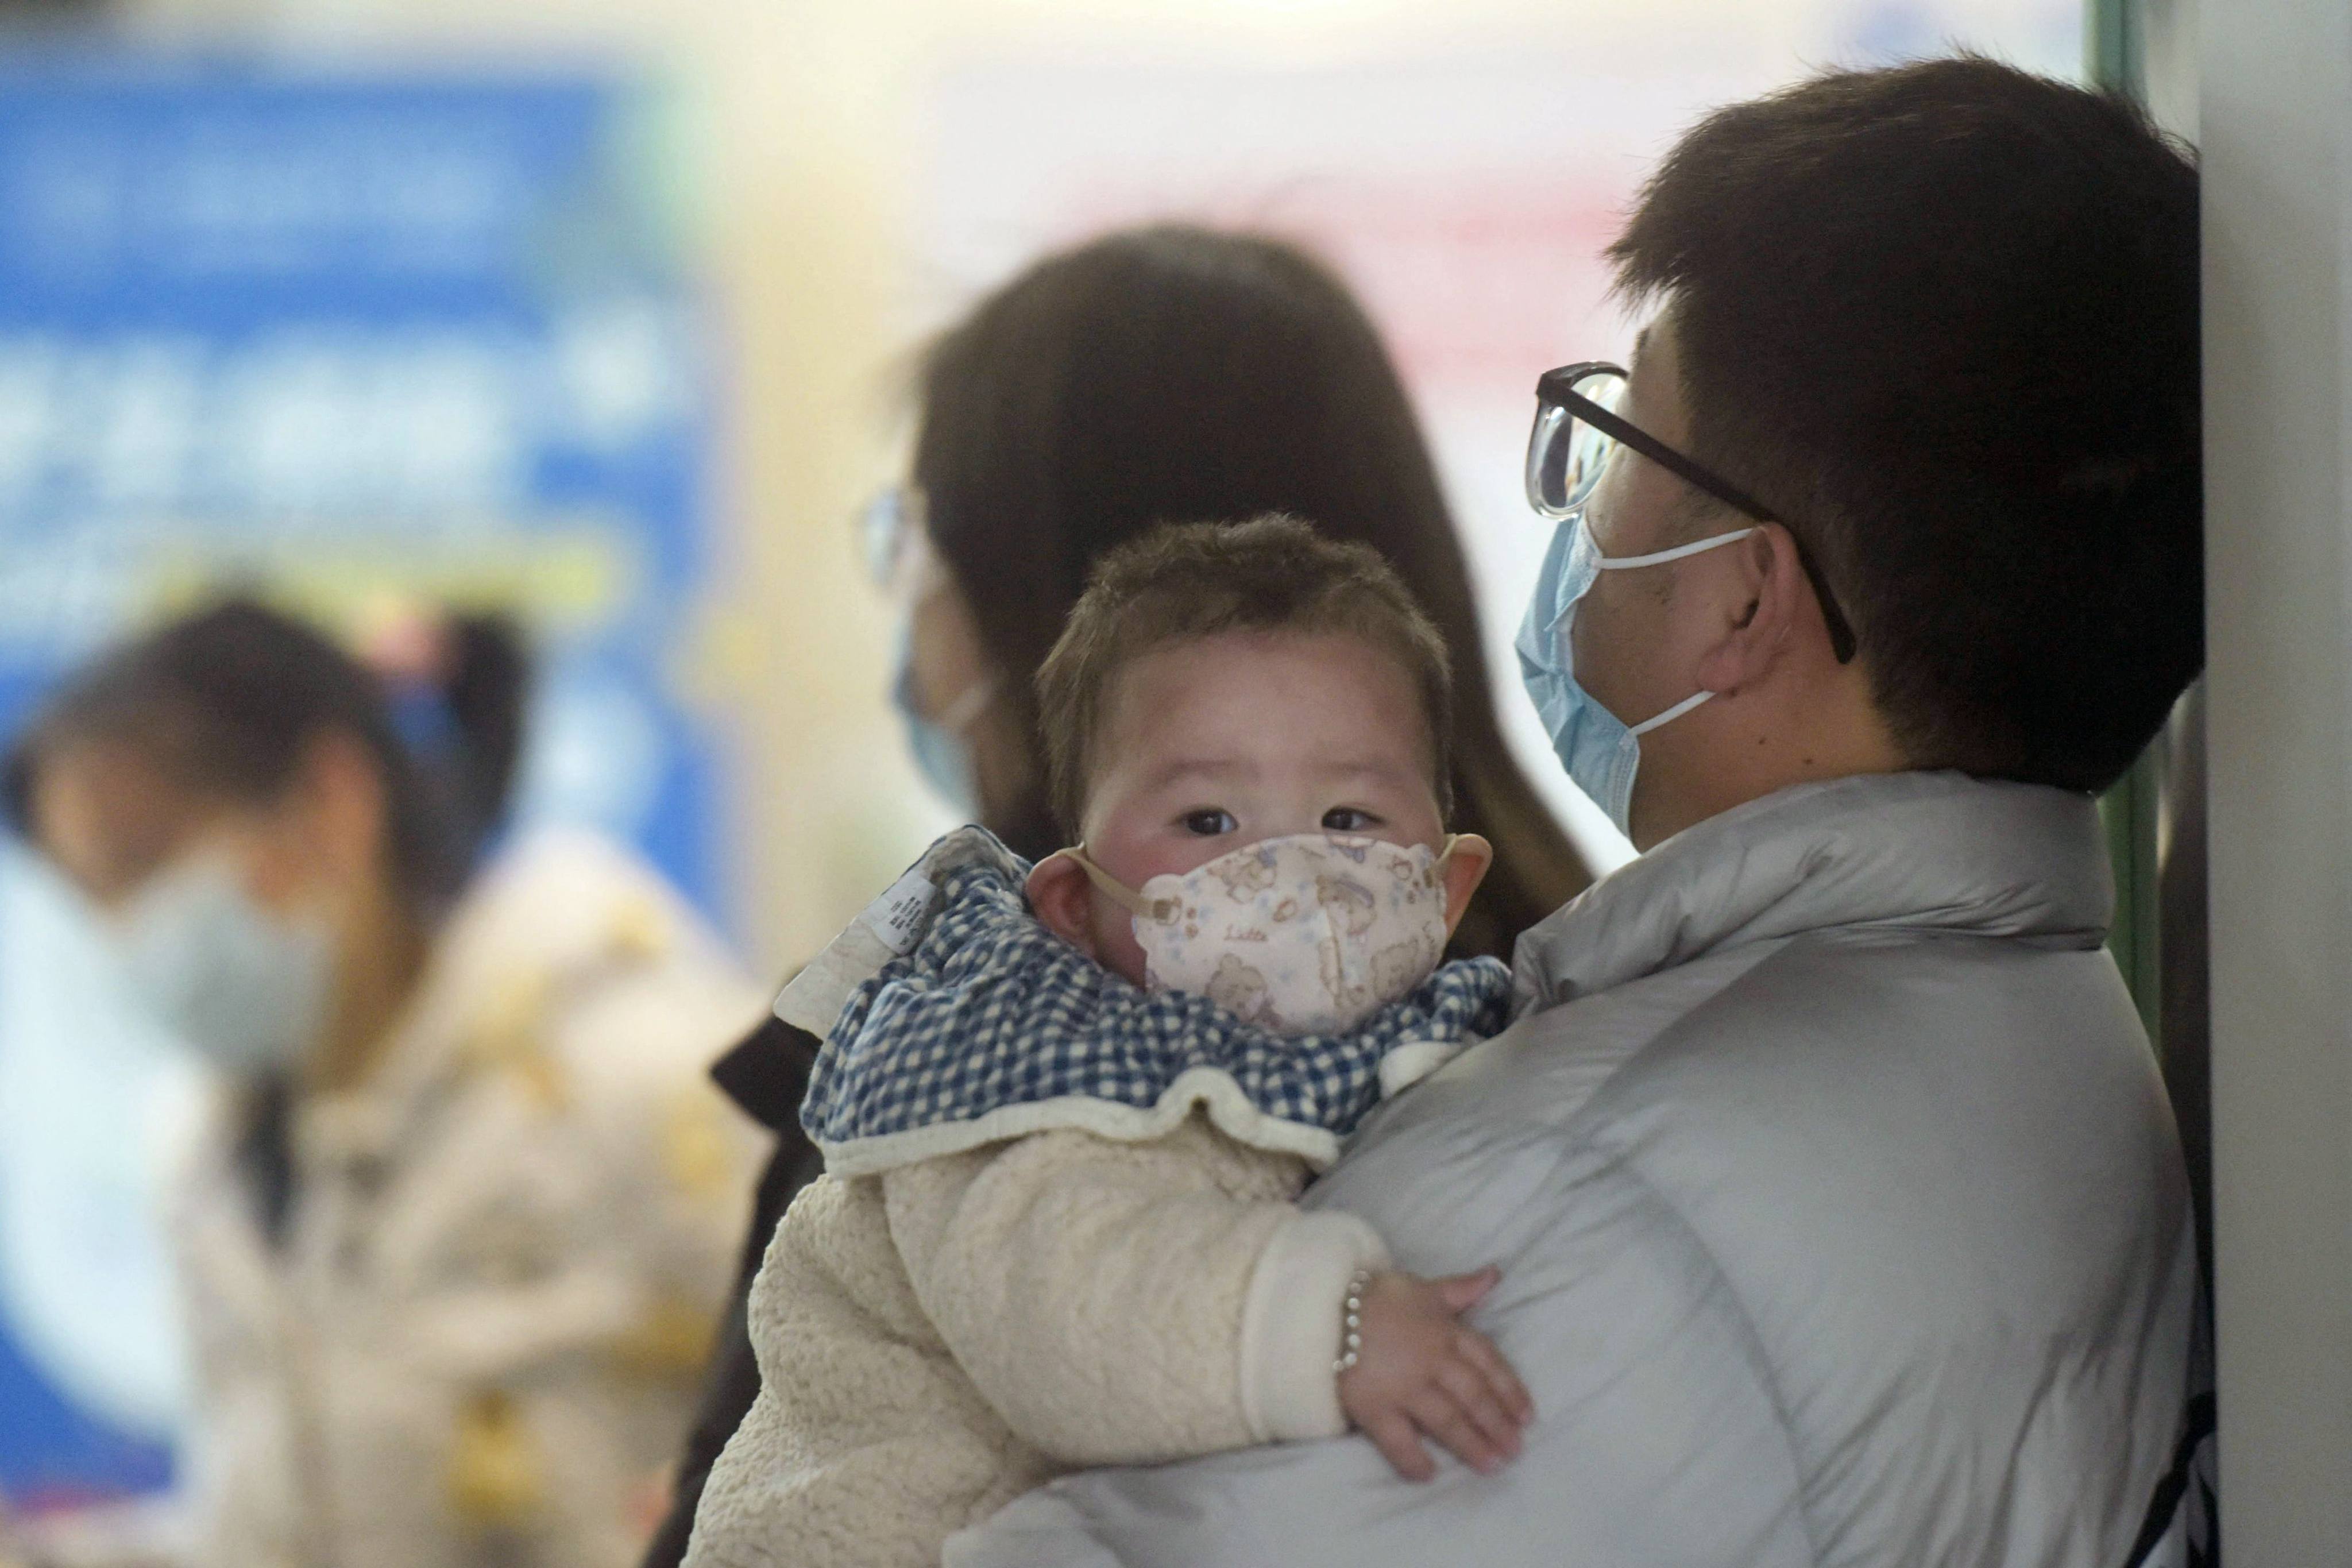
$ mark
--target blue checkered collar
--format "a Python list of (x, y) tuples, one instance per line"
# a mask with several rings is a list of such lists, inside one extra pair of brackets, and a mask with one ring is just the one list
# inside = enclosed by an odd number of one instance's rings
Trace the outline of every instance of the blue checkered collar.
[(1201, 994), (1144, 992), (1094, 963), (1034, 919), (1022, 894), (1029, 867), (983, 830), (971, 826), (946, 837), (784, 992), (778, 1014), (824, 1037), (801, 1117), (835, 1175), (865, 1174), (1044, 1130), (1069, 1127), (1127, 1142), (1162, 1137), (1198, 1109), (1236, 1141), (1327, 1165), (1357, 1123), (1377, 1102), (1507, 1021), (1510, 971), (1492, 958), (1444, 964), (1413, 993), (1343, 1035), (1282, 1037), (1248, 1025)]

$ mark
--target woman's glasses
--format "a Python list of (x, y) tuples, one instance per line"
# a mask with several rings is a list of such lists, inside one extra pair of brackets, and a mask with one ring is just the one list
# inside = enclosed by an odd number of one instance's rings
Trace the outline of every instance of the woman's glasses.
[(871, 580), (877, 586), (887, 590), (896, 587), (916, 539), (925, 525), (924, 493), (918, 486), (904, 483), (887, 487), (859, 510), (854, 520), (859, 552)]
[(1622, 448), (1629, 448), (1747, 517), (1788, 528), (1801, 565), (1821, 605), (1832, 650), (1840, 664), (1850, 662), (1857, 650), (1853, 631), (1812, 554), (1795, 529), (1723, 478), (1633, 425), (1620, 411), (1627, 383), (1627, 371), (1604, 362), (1587, 362), (1547, 371), (1538, 384), (1538, 407), (1526, 458), (1526, 488), (1529, 504), (1540, 515), (1559, 521), (1576, 516), (1587, 507), (1608, 467)]

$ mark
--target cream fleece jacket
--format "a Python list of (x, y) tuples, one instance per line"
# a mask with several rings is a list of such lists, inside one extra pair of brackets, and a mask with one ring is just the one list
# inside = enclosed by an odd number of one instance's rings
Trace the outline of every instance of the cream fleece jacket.
[(803, 1192), (780, 1225), (749, 1299), (749, 1325), (763, 1390), (709, 1476), (687, 1558), (688, 1568), (934, 1568), (946, 1537), (1060, 1472), (1089, 1465), (1160, 1461), (1266, 1441), (1335, 1436), (1345, 1429), (1332, 1370), (1346, 1283), (1357, 1268), (1384, 1266), (1387, 1251), (1370, 1227), (1349, 1215), (1300, 1212), (1292, 1203), (1308, 1173), (1303, 1160), (1243, 1146), (1195, 1117), (1159, 1141), (1129, 1143), (1061, 1129), (848, 1180), (828, 1176)]

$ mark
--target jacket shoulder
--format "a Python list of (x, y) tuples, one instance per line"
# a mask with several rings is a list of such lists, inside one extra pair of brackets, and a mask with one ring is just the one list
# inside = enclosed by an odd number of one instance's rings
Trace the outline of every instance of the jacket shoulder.
[(452, 918), (443, 943), (468, 1058), (475, 1066), (517, 1072), (551, 1099), (592, 1111), (607, 1107), (624, 1116), (676, 1098), (720, 1100), (706, 1076), (711, 1065), (764, 1016), (764, 1001), (703, 920), (650, 868), (619, 847), (583, 834), (552, 833), (534, 837), (489, 870)]

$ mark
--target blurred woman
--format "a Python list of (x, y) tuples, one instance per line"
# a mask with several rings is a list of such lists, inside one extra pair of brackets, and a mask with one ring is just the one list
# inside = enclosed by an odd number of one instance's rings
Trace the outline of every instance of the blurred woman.
[(1031, 681), (1100, 553), (1160, 521), (1227, 521), (1282, 510), (1336, 537), (1367, 542), (1394, 563), (1446, 637), (1463, 699), (1455, 784), (1456, 830), (1486, 835), (1499, 855), (1456, 940), (1459, 952), (1508, 957), (1515, 936), (1590, 880), (1579, 858), (1507, 750), (1496, 717), (1465, 559), (1408, 399), (1375, 330), (1341, 282), (1299, 250), (1268, 238), (1167, 226), (1109, 237), (1041, 263), (990, 298), (933, 348), (923, 367), (912, 475), (868, 548), (905, 598), (908, 661), (899, 690), (917, 724), (948, 731), (930, 750), (969, 759), (971, 796), (959, 803), (1026, 857), (1059, 847), (1045, 797)]
[[(1341, 282), (1294, 247), (1261, 237), (1164, 226), (1116, 235), (1045, 260), (994, 293), (932, 347), (921, 372), (912, 474), (868, 513), (866, 547), (878, 581), (899, 596), (903, 616), (895, 693), (916, 763), (949, 804), (1033, 859), (1061, 847), (1046, 801), (1032, 680), (1100, 553), (1161, 521), (1232, 521), (1278, 510), (1303, 517), (1335, 537), (1369, 542), (1396, 564), (1449, 643), (1459, 695), (1453, 828), (1487, 837), (1497, 858), (1455, 935), (1453, 953), (1509, 956), (1517, 933), (1580, 891), (1590, 875), (1507, 752), (1496, 719), (1465, 561), (1404, 391), (1373, 327)], [(772, 1023), (723, 1063), (720, 1077), (745, 1109), (780, 1134), (743, 1256), (744, 1288), (790, 1195), (822, 1168), (796, 1122), (814, 1041)], [(682, 1558), (702, 1479), (758, 1390), (739, 1297), (681, 1472), (677, 1504), (646, 1557), (647, 1568), (669, 1568)]]
[(113, 654), (69, 685), (21, 741), (6, 769), (6, 811), (19, 830), (103, 911), (132, 983), (175, 1035), (221, 1069), (223, 1104), (179, 1191), (173, 1227), (193, 1331), (199, 1414), (193, 1452), (207, 1563), (237, 1568), (456, 1568), (462, 1564), (625, 1564), (638, 1552), (720, 1310), (750, 1171), (748, 1131), (701, 1078), (708, 1061), (760, 1011), (760, 1002), (698, 921), (646, 867), (586, 836), (532, 838), (475, 874), (517, 768), (526, 669), (512, 636), (496, 622), (466, 622), (442, 641), (436, 675), (394, 705), (377, 677), (309, 627), (256, 604), (228, 603), (169, 626)]

